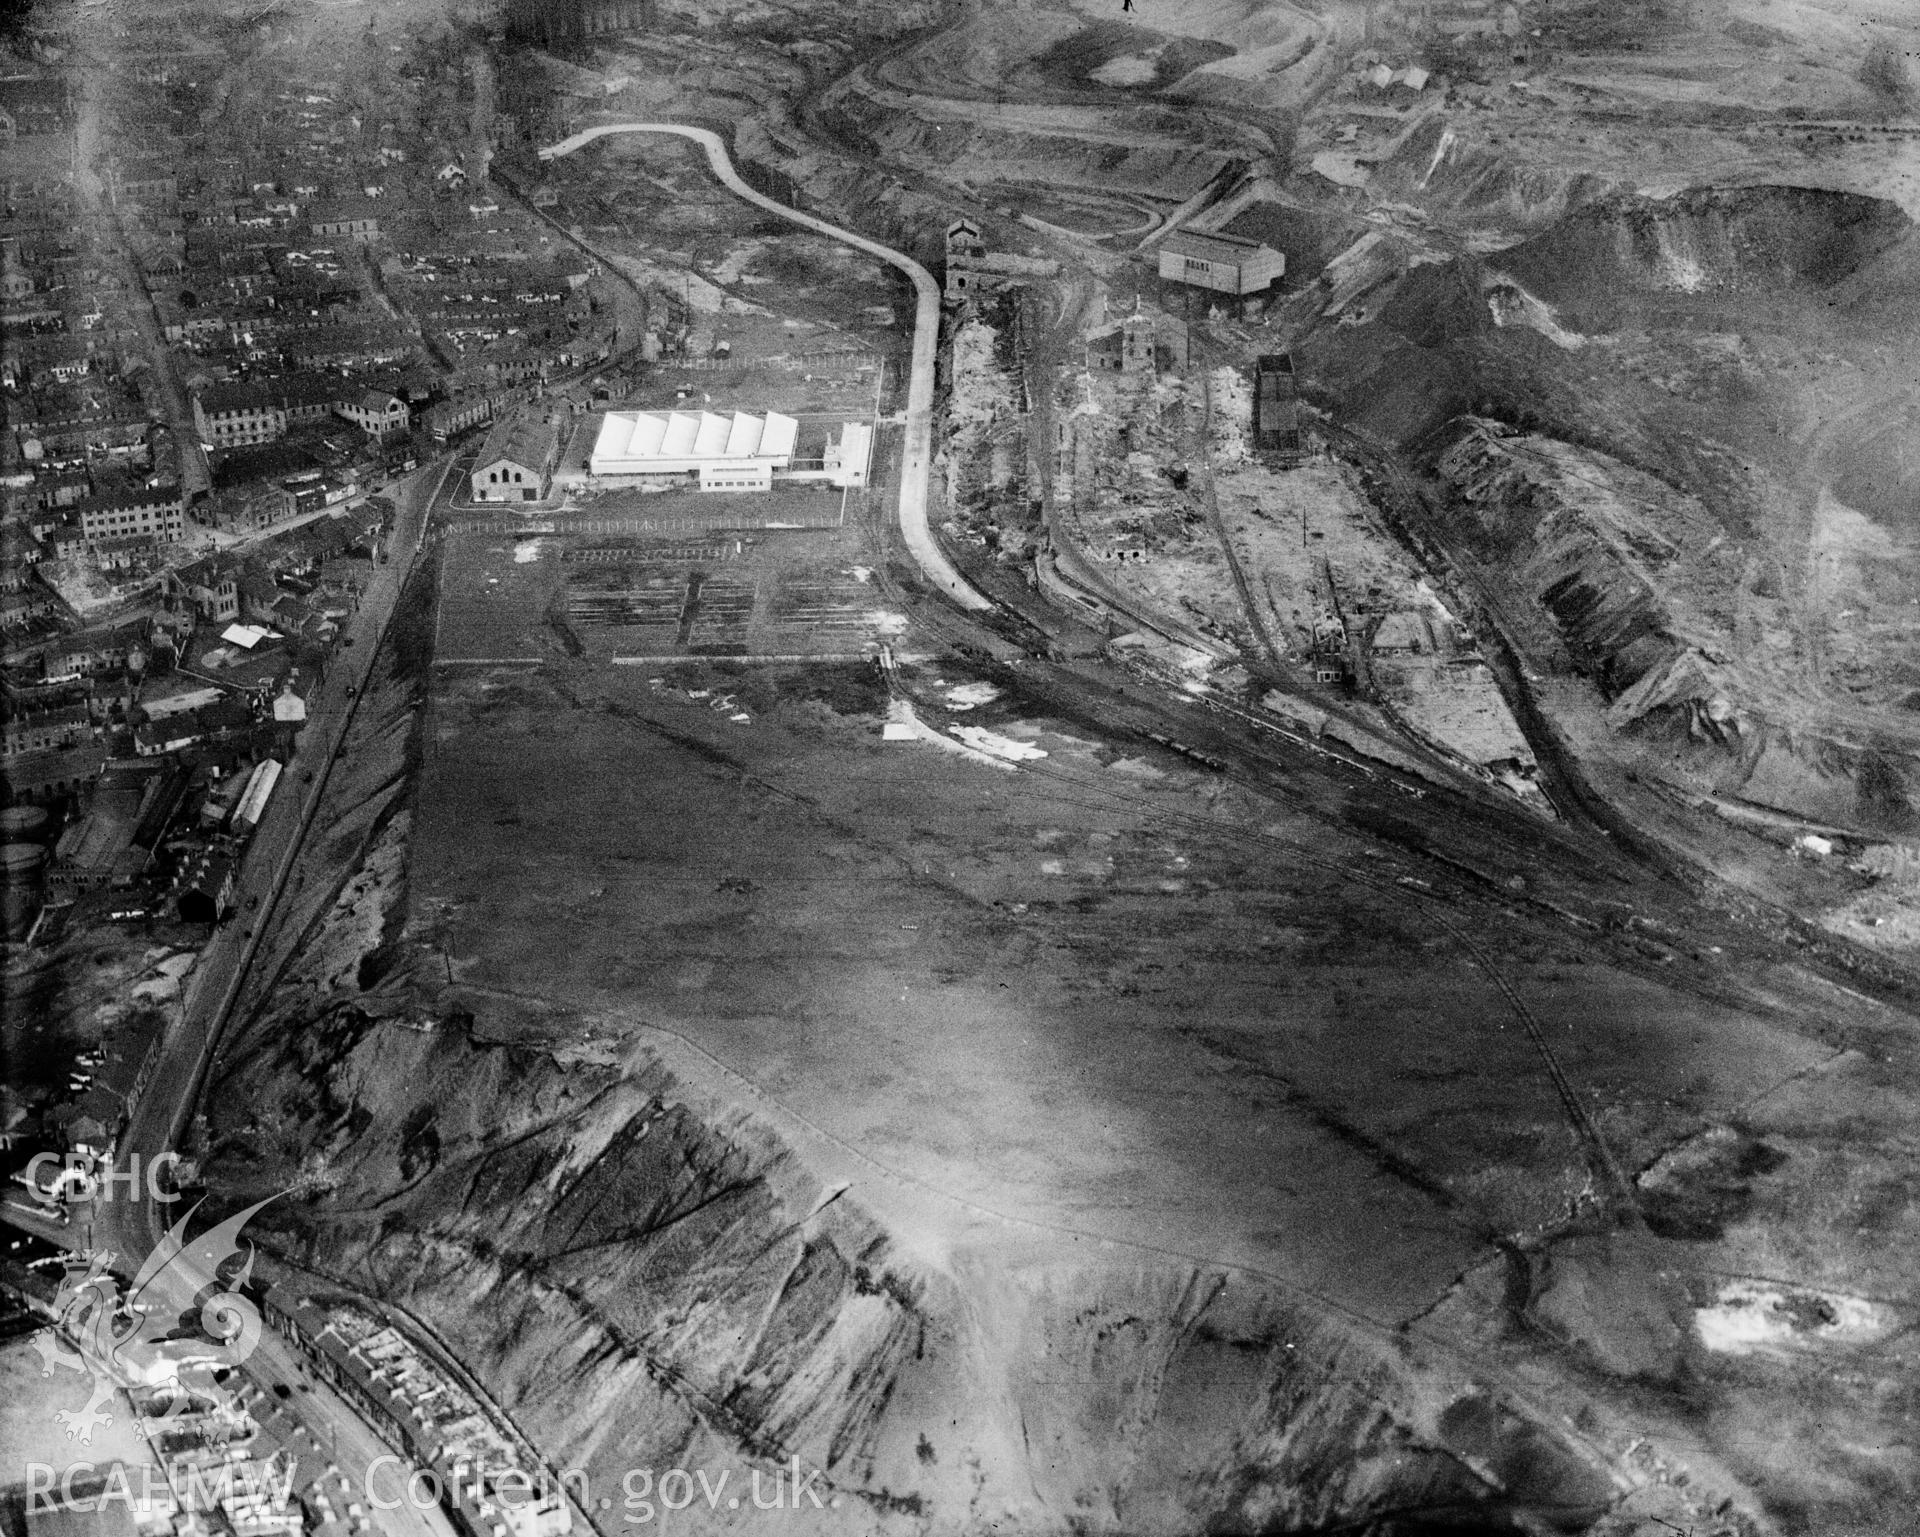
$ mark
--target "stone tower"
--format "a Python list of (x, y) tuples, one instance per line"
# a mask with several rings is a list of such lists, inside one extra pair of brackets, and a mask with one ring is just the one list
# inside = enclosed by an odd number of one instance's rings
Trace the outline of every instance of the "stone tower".
[(1157, 372), (1156, 351), (1156, 328), (1153, 319), (1142, 312), (1138, 298), (1134, 310), (1122, 322), (1122, 371), (1129, 374), (1153, 374)]

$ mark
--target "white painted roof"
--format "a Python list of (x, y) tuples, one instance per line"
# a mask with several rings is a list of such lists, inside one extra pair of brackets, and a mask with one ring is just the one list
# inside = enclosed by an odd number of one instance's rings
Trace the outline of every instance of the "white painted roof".
[(791, 456), (797, 441), (797, 419), (774, 412), (769, 412), (766, 418), (765, 431), (758, 450), (761, 456)]
[(663, 439), (658, 451), (661, 457), (687, 457), (695, 451), (701, 423), (698, 418), (680, 413), (673, 413), (668, 417)]
[(591, 458), (595, 473), (644, 472), (650, 462), (719, 463), (790, 458), (797, 440), (797, 420), (774, 411), (759, 415), (738, 412), (727, 415), (704, 412), (609, 412), (603, 420)]

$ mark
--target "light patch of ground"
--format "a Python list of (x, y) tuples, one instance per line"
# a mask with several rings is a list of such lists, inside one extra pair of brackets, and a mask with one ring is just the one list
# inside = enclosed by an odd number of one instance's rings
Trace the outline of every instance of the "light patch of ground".
[[(1818, 495), (1808, 547), (1807, 608), (1814, 621), (1825, 629), (1824, 654), (1829, 667), (1841, 660), (1871, 662), (1870, 638), (1876, 597), (1885, 594), (1887, 584), (1875, 579), (1893, 563), (1912, 558), (1887, 529), (1840, 500), (1824, 485)], [(1896, 622), (1910, 622), (1910, 615), (1898, 614)]]
[[(94, 1380), (90, 1372), (57, 1367), (44, 1371), (42, 1357), (30, 1336), (0, 1345), (0, 1444), (6, 1448), (7, 1476), (17, 1484), (25, 1480), (25, 1469), (36, 1464), (54, 1469), (56, 1478), (82, 1460), (103, 1471), (113, 1462), (126, 1464), (136, 1496), (141, 1486), (140, 1469), (151, 1467), (156, 1484), (164, 1487), (166, 1475), (156, 1462), (125, 1393), (117, 1390), (108, 1406), (112, 1420), (93, 1429), (91, 1442), (78, 1445), (55, 1417), (62, 1410), (79, 1411), (86, 1404)], [(89, 1470), (77, 1471), (77, 1486), (84, 1490)]]
[(1371, 168), (1361, 164), (1357, 156), (1351, 153), (1331, 150), (1320, 150), (1311, 155), (1310, 166), (1312, 171), (1337, 187), (1364, 188), (1371, 179)]
[(1001, 696), (1001, 690), (991, 683), (975, 682), (955, 686), (946, 693), (945, 698), (949, 707), (957, 711), (969, 710), (992, 702)]
[(404, 889), (408, 840), (413, 814), (404, 809), (396, 813), (367, 854), (363, 863), (338, 895), (322, 932), (323, 940), (302, 956), (302, 971), (318, 994), (356, 988), (359, 959), (378, 948), (389, 916)]
[(1910, 62), (1920, 48), (1920, 23), (1910, 12), (1865, 0), (1731, 0), (1723, 5), (1697, 8), (1691, 18), (1695, 25), (1652, 32), (1642, 49), (1570, 59), (1553, 69), (1554, 78), (1567, 85), (1581, 85), (1619, 106), (1657, 112), (1662, 108), (1727, 106), (1777, 111), (1785, 104), (1807, 116), (1864, 111), (1870, 119), (1888, 106), (1865, 87), (1859, 76), (1869, 47), (1883, 41)]
[(976, 318), (960, 326), (952, 342), (951, 384), (946, 405), (944, 440), (937, 461), (944, 468), (948, 502), (957, 515), (950, 525), (956, 529), (972, 525), (976, 539), (983, 520), (999, 528), (991, 508), (996, 493), (1005, 493), (1017, 473), (1019, 410), (1014, 380), (996, 357), (997, 331)]
[(1713, 1303), (1694, 1312), (1694, 1327), (1702, 1345), (1712, 1352), (1734, 1355), (1763, 1354), (1785, 1359), (1794, 1349), (1812, 1346), (1862, 1346), (1884, 1337), (1895, 1322), (1889, 1310), (1857, 1297), (1795, 1289), (1741, 1279), (1721, 1288)]
[(1498, 287), (1489, 294), (1489, 304), (1496, 324), (1503, 326), (1521, 325), (1531, 328), (1564, 350), (1575, 350), (1585, 344), (1585, 338), (1561, 325), (1553, 308), (1515, 283), (1509, 282)]
[(771, 313), (763, 307), (731, 295), (705, 278), (682, 267), (672, 266), (653, 258), (629, 252), (613, 252), (609, 257), (620, 269), (637, 282), (677, 293), (692, 310), (705, 315), (766, 315)]
[(1920, 891), (1884, 882), (1823, 912), (1819, 921), (1826, 929), (1873, 948), (1912, 957), (1920, 954)]
[(1379, 528), (1350, 468), (1324, 459), (1282, 472), (1251, 463), (1215, 475), (1222, 518), (1257, 596), (1266, 600), (1271, 620), (1293, 653), (1308, 651), (1316, 618), (1337, 599), (1350, 631), (1371, 615), (1428, 606), (1421, 570)]
[(1048, 757), (1046, 750), (1018, 741), (983, 728), (960, 725), (953, 725), (948, 728), (954, 736), (978, 750), (1012, 762), (1021, 762)]
[(1159, 48), (1140, 54), (1115, 57), (1091, 72), (1088, 77), (1101, 84), (1113, 86), (1149, 85), (1156, 77), (1159, 69), (1158, 60), (1165, 48)]
[(713, 281), (726, 287), (744, 281), (767, 282), (772, 280), (759, 277), (744, 279), (745, 270), (773, 242), (762, 237), (739, 242), (710, 270)]
[[(1218, 93), (1222, 82), (1237, 87), (1233, 100), (1281, 102), (1292, 99), (1301, 86), (1290, 78), (1283, 83), (1279, 77), (1341, 31), (1343, 16), (1317, 16), (1301, 6), (1257, 0), (1193, 0), (1164, 15), (1140, 15), (1141, 21), (1178, 35), (1227, 45), (1235, 50), (1234, 56), (1203, 65), (1183, 78), (1175, 88), (1179, 93), (1206, 98)], [(1073, 0), (1076, 9), (1104, 21), (1112, 18), (1113, 8), (1096, 0)], [(1107, 80), (1107, 84), (1131, 84), (1133, 80)], [(1249, 96), (1246, 87), (1253, 86), (1258, 94)]]
[(1252, 413), (1251, 385), (1242, 369), (1227, 365), (1214, 370), (1208, 375), (1212, 413), (1210, 421), (1209, 446), (1215, 464), (1243, 464), (1250, 456), (1249, 441)]
[(175, 978), (162, 975), (138, 983), (130, 991), (129, 996), (137, 1000), (156, 1002), (167, 1002), (179, 998), (180, 984)]
[(957, 732), (950, 737), (921, 719), (913, 704), (905, 700), (895, 699), (888, 703), (886, 740), (895, 741), (917, 740), (928, 743), (944, 751), (973, 758), (989, 767), (1011, 768), (1010, 761), (987, 754)]
[(952, 343), (953, 386), (948, 405), (949, 428), (956, 438), (966, 442), (991, 425), (1008, 404), (1009, 387), (993, 356), (997, 332), (982, 321), (973, 318), (960, 327)]
[(78, 1055), (99, 1045), (115, 1027), (137, 1013), (156, 1014), (169, 1021), (177, 1016), (180, 980), (192, 966), (196, 952), (182, 948), (204, 942), (206, 927), (173, 923), (163, 903), (154, 929), (172, 942), (156, 944), (146, 925), (73, 922), (57, 947), (31, 950), (13, 946), (0, 986), (0, 1056), (8, 1065), (8, 1085), (31, 1103), (55, 1103), (68, 1096), (67, 1082)]
[(39, 566), (40, 579), (45, 582), (83, 619), (108, 614), (131, 601), (153, 585), (144, 579), (118, 583), (88, 560), (44, 561)]
[(1376, 659), (1374, 666), (1375, 678), (1400, 719), (1421, 735), (1473, 763), (1484, 765), (1513, 760), (1530, 767), (1534, 756), (1484, 663), (1472, 660), (1410, 659), (1392, 667)]

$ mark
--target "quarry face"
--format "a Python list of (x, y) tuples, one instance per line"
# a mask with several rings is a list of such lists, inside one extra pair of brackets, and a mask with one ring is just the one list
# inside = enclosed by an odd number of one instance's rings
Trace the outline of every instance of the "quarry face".
[[(165, 53), (184, 213), (131, 212), (127, 142), (96, 143), (154, 338), (190, 277), (151, 256), (174, 235), (238, 315), (293, 253), (406, 339), (405, 357), (344, 375), (403, 401), (419, 480), (368, 562), (367, 628), (286, 760), (301, 818), (280, 861), (244, 853), (230, 994), (166, 994), (168, 1042), (206, 1032), (203, 1069), (159, 1074), (206, 1218), (252, 1206), (260, 1286), (336, 1319), (377, 1315), (562, 1493), (539, 1513), (449, 1499), (425, 1519), (465, 1537), (712, 1533), (1474, 1533), (1862, 1537), (1916, 1530), (1920, 894), (1920, 15), (1862, 0), (1005, 0), (816, 6), (720, 0), (43, 4), (14, 43), (23, 72), (112, 82)], [(116, 1014), (133, 953), (102, 912), (53, 948), (10, 947), (9, 985), (62, 1044)], [(259, 344), (165, 345), (181, 403), (281, 376)], [(340, 1413), (422, 1470), (458, 1459), (349, 1383)], [(308, 1501), (293, 1529), (399, 1532), (379, 1508), (338, 1519)], [(349, 191), (380, 215), (375, 233), (313, 219)], [(149, 606), (179, 606), (186, 577), (154, 574)]]

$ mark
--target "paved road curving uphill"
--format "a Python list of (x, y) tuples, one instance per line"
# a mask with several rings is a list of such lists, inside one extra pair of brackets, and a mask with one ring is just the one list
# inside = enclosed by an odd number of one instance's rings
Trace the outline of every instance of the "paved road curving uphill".
[(992, 603), (966, 580), (938, 547), (931, 533), (927, 513), (931, 450), (932, 402), (941, 290), (925, 267), (899, 251), (773, 200), (748, 185), (736, 172), (723, 139), (711, 130), (673, 123), (612, 123), (587, 128), (538, 151), (541, 160), (553, 160), (604, 136), (632, 133), (668, 134), (700, 143), (718, 180), (738, 197), (794, 223), (878, 257), (905, 273), (915, 286), (917, 301), (899, 501), (899, 526), (908, 549), (926, 578), (962, 607), (980, 612), (992, 608)]

